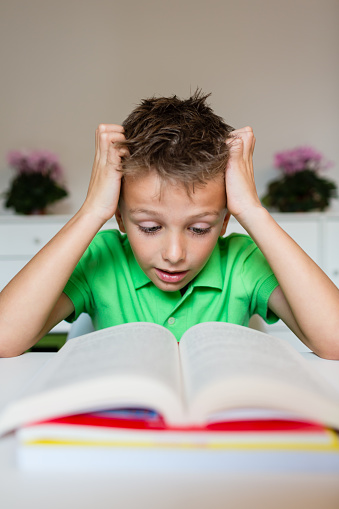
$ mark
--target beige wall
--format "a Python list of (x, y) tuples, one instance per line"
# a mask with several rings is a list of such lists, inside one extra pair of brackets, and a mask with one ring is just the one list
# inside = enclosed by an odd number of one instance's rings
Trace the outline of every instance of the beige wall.
[(328, 174), (339, 181), (339, 145), (338, 141), (339, 83), (338, 55), (339, 41), (339, 0), (333, 0), (144, 0), (2, 0), (0, 22), (1, 89), (0, 192), (6, 188), (11, 174), (5, 165), (5, 154), (10, 148), (45, 148), (59, 153), (65, 169), (71, 196), (55, 209), (59, 212), (72, 212), (79, 207), (85, 194), (94, 153), (94, 131), (99, 122), (121, 122), (137, 102), (144, 96), (176, 94), (185, 97), (198, 86), (207, 92), (212, 92), (211, 105), (229, 123), (237, 127), (249, 124), (253, 126), (257, 139), (255, 161), (258, 190), (262, 192), (267, 181), (275, 175), (272, 165), (274, 151), (309, 143), (322, 151), (337, 164)]

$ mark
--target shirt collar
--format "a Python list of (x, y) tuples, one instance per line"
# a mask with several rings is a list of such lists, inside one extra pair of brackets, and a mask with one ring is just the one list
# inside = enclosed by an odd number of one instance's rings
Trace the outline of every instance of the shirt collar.
[[(220, 262), (220, 252), (219, 243), (217, 243), (209, 259), (203, 268), (191, 283), (192, 287), (208, 287), (222, 290), (222, 274)], [(138, 289), (152, 282), (143, 271), (136, 260), (131, 248), (130, 249), (128, 254), (130, 270), (133, 275), (134, 288)]]
[(220, 291), (223, 287), (222, 280), (222, 275), (220, 257), (220, 250), (219, 243), (217, 243), (210, 257), (205, 265), (192, 282), (192, 287), (206, 287), (220, 289)]
[(136, 289), (138, 289), (146, 285), (151, 282), (151, 281), (141, 268), (138, 263), (136, 259), (130, 246), (129, 244), (128, 261), (132, 276), (134, 287)]

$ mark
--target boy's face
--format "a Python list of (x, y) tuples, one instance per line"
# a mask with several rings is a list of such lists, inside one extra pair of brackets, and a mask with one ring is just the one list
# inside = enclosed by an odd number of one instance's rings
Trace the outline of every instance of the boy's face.
[(164, 291), (176, 291), (186, 286), (202, 269), (211, 255), (219, 236), (224, 235), (229, 217), (226, 208), (226, 197), (224, 180), (222, 178), (208, 182), (204, 187), (195, 187), (194, 192), (189, 196), (184, 186), (180, 183), (161, 182), (160, 178), (154, 171), (144, 176), (134, 179), (128, 177), (124, 179), (119, 205), (116, 215), (120, 230), (126, 232), (135, 257), (142, 269), (157, 287)]

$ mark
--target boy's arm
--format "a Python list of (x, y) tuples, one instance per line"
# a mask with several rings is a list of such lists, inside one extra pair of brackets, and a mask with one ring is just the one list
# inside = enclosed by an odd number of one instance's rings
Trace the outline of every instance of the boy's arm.
[(0, 294), (0, 357), (19, 355), (34, 344), (57, 323), (68, 316), (74, 309), (70, 299), (62, 292), (76, 265), (95, 235), (105, 223), (109, 219), (114, 215), (118, 203), (122, 174), (119, 170), (121, 165), (121, 157), (127, 154), (125, 149), (117, 149), (113, 143), (124, 140), (123, 127), (116, 125), (100, 125), (96, 131), (96, 152), (87, 196), (81, 208), (50, 242), (16, 275)]
[(255, 139), (251, 128), (247, 127), (233, 132), (232, 138), (226, 141), (230, 147), (230, 158), (227, 166), (225, 178), (228, 210), (234, 216), (253, 239), (269, 263), (279, 283), (280, 287), (273, 292), (269, 301), (269, 306), (296, 334), (308, 347), (321, 357), (332, 359), (339, 359), (339, 290), (316, 264), (275, 221), (266, 209), (262, 206), (256, 191), (254, 179), (252, 158), (255, 144)]

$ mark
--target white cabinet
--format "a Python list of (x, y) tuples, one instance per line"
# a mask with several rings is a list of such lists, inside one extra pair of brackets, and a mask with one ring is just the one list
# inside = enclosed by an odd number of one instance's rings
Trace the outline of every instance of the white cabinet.
[[(67, 221), (69, 217), (61, 216), (3, 216), (0, 220), (0, 288), (2, 289), (14, 276), (63, 226)], [(70, 326), (67, 322), (63, 322), (55, 328), (55, 332), (63, 332), (68, 330)]]
[[(48, 216), (0, 216), (0, 288), (4, 287), (15, 274), (29, 261), (32, 256), (56, 234), (69, 219), (69, 216), (46, 215)], [(339, 215), (320, 213), (298, 214), (280, 214), (272, 214), (276, 220), (282, 227), (323, 269), (339, 288)], [(282, 322), (271, 326), (266, 325), (255, 319), (255, 327), (261, 328), (272, 334), (287, 340), (302, 352), (308, 350), (289, 330)], [(227, 234), (233, 232), (246, 233), (232, 217), (227, 230)], [(64, 331), (69, 330), (69, 324), (63, 322), (55, 330)], [(116, 228), (116, 221), (112, 219), (105, 227)], [(293, 260), (288, 260), (289, 264), (293, 265)]]
[[(69, 216), (47, 215), (45, 216), (6, 216), (0, 217), (0, 289), (2, 289), (24, 266), (66, 223), (70, 218)], [(67, 322), (63, 321), (52, 330), (55, 332), (67, 332), (71, 326)], [(116, 222), (110, 222), (108, 227), (115, 227)]]
[[(277, 213), (272, 215), (279, 225), (302, 247), (305, 252), (320, 265), (322, 264), (322, 227), (323, 219), (320, 214), (288, 214)], [(246, 232), (232, 216), (226, 232), (226, 235), (233, 232), (246, 234)], [(339, 226), (339, 216), (335, 219), (337, 219)]]

